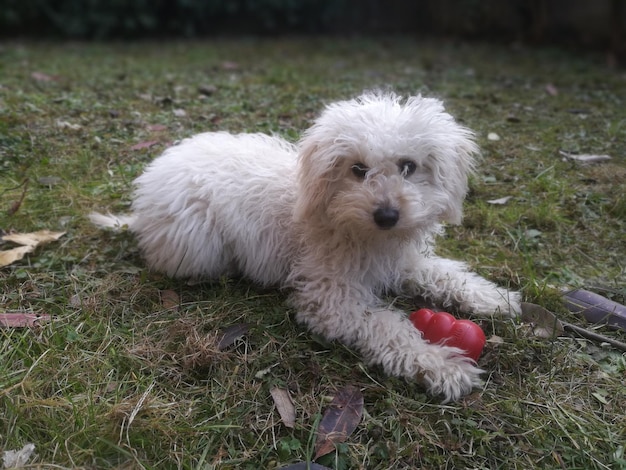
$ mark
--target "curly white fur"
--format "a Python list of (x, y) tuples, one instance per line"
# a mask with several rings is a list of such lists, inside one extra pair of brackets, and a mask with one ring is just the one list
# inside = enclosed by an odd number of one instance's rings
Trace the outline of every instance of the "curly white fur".
[(297, 319), (313, 331), (356, 348), (371, 363), (380, 364), (388, 374), (422, 381), (432, 394), (441, 394), (446, 401), (457, 399), (480, 383), (480, 369), (457, 349), (425, 342), (403, 313), (384, 304), (379, 297), (388, 292), (429, 298), (445, 307), (453, 305), (466, 312), (481, 315), (518, 315), (520, 295), (498, 287), (468, 270), (463, 263), (437, 257), (433, 252), (434, 238), (442, 231), (441, 222), (460, 223), (463, 203), (477, 148), (471, 132), (454, 121), (438, 100), (415, 96), (405, 100), (391, 93), (374, 92), (328, 106), (296, 146), (277, 137), (258, 134), (203, 133), (180, 142), (151, 163), (136, 181), (131, 216), (91, 215), (92, 222), (107, 227), (126, 225), (136, 236), (149, 267), (175, 277), (214, 278), (227, 274), (241, 274), (262, 285), (279, 285), (293, 289), (291, 303), (297, 310)]

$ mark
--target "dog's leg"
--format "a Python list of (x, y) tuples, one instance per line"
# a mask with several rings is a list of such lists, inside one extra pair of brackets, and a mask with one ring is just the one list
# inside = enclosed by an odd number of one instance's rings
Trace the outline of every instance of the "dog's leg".
[[(432, 395), (442, 395), (446, 401), (451, 401), (471, 392), (472, 388), (481, 384), (479, 376), (482, 371), (475, 366), (474, 362), (462, 355), (460, 349), (430, 344), (421, 338), (421, 334), (410, 322), (404, 313), (390, 309), (378, 308), (368, 308), (365, 303), (351, 302), (334, 296), (335, 291), (325, 291), (300, 293), (294, 296), (293, 302), (298, 309), (297, 320), (304, 323), (314, 332), (322, 335), (329, 339), (336, 339), (358, 350), (369, 363), (381, 365), (387, 374), (421, 381)], [(349, 288), (340, 291), (350, 292)]]
[(440, 304), (444, 307), (454, 306), (465, 312), (483, 316), (497, 315), (505, 317), (515, 317), (519, 315), (521, 310), (520, 304), (521, 298), (520, 293), (502, 288), (474, 273), (469, 271), (464, 263), (434, 256), (430, 256), (421, 259), (406, 271), (405, 278), (402, 283), (402, 289), (410, 295), (420, 295)]

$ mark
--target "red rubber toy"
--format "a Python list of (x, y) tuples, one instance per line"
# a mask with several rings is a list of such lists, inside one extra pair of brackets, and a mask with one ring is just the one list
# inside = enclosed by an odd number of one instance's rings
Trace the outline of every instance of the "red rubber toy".
[(411, 313), (409, 319), (417, 329), (421, 331), (424, 339), (432, 343), (441, 343), (447, 346), (456, 347), (465, 351), (465, 355), (475, 361), (479, 358), (485, 344), (486, 340), (483, 330), (475, 323), (469, 320), (458, 320), (448, 313), (444, 312), (433, 312), (432, 310), (424, 308)]

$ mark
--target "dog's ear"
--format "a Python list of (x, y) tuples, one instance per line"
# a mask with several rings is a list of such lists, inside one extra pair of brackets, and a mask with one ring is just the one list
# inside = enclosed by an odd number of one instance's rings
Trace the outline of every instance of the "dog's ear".
[(321, 149), (317, 142), (310, 135), (301, 141), (298, 159), (297, 182), (298, 191), (294, 209), (294, 217), (295, 221), (302, 221), (322, 212), (328, 203), (330, 183), (332, 179), (330, 173), (333, 167), (328, 165), (328, 160), (325, 155), (320, 155)]
[(447, 172), (443, 183), (451, 197), (448, 202), (448, 207), (444, 215), (445, 220), (452, 224), (460, 224), (463, 216), (463, 203), (468, 191), (468, 179), (475, 171), (475, 166), (476, 162), (475, 157), (479, 152), (478, 148), (474, 140), (472, 132), (464, 128), (461, 128), (461, 133), (455, 147), (455, 164), (447, 166)]

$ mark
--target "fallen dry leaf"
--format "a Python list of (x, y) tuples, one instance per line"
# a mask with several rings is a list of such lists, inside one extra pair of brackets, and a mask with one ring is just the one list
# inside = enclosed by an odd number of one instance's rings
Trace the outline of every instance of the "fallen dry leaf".
[(7, 450), (3, 451), (2, 456), (2, 467), (7, 469), (12, 468), (21, 468), (26, 466), (33, 453), (35, 449), (35, 445), (31, 443), (27, 443), (22, 449), (14, 450)]
[(559, 320), (554, 313), (538, 305), (529, 303), (522, 303), (522, 321), (528, 322), (534, 335), (543, 338), (551, 338), (564, 335), (566, 332), (573, 333), (588, 339), (602, 343), (607, 343), (616, 348), (622, 351), (626, 351), (626, 344), (613, 338), (606, 336), (570, 323)]
[(294, 428), (295, 424), (296, 414), (295, 407), (288, 391), (285, 389), (277, 387), (273, 387), (270, 392), (278, 412), (284, 425), (289, 428)]
[(57, 120), (56, 123), (57, 127), (61, 129), (79, 130), (83, 127), (79, 124), (76, 124), (61, 120)]
[(249, 330), (249, 325), (244, 323), (242, 324), (236, 324), (223, 329), (221, 338), (218, 343), (218, 350), (222, 351), (227, 348), (234, 344), (237, 339), (245, 335)]
[(506, 196), (498, 199), (488, 200), (487, 203), (497, 205), (503, 205), (507, 203), (512, 197), (513, 196)]
[(33, 72), (30, 77), (37, 81), (44, 82), (51, 82), (58, 81), (59, 77), (58, 76), (50, 75), (44, 73), (38, 72)]
[(65, 234), (65, 232), (52, 232), (48, 230), (42, 230), (37, 232), (25, 233), (15, 233), (2, 236), (2, 240), (12, 242), (20, 245), (31, 246), (35, 247), (41, 244), (57, 240)]
[(564, 334), (564, 330), (563, 326), (556, 316), (545, 308), (535, 304), (524, 302), (522, 302), (521, 307), (522, 311), (521, 320), (530, 325), (533, 335), (542, 338), (553, 338)]
[(150, 148), (155, 145), (159, 144), (159, 141), (145, 141), (136, 144), (130, 147), (130, 150), (138, 150)]
[(161, 303), (164, 309), (178, 310), (180, 303), (180, 299), (178, 295), (175, 291), (171, 290), (162, 290), (158, 293), (160, 294)]
[(234, 71), (239, 69), (239, 64), (233, 61), (225, 61), (221, 63), (221, 68), (224, 70), (230, 71)]
[(347, 386), (338, 391), (330, 405), (326, 410), (319, 424), (317, 435), (314, 460), (335, 450), (336, 444), (346, 441), (359, 424), (362, 418), (364, 401), (362, 393), (357, 387), (351, 386)]
[(207, 96), (211, 96), (212, 95), (217, 91), (217, 87), (214, 85), (202, 85), (198, 87), (198, 92), (203, 95)]
[(41, 324), (50, 320), (50, 315), (44, 314), (33, 314), (17, 312), (12, 312), (10, 313), (0, 313), (0, 328), (20, 328), (36, 326)]
[(496, 335), (492, 335), (491, 337), (486, 340), (486, 342), (491, 344), (498, 345), (502, 344), (504, 343), (504, 339), (501, 337)]
[(565, 293), (563, 297), (565, 307), (573, 313), (578, 315), (582, 314), (587, 321), (596, 324), (606, 324), (611, 327), (615, 328), (619, 328), (626, 331), (626, 306), (622, 305), (596, 293), (582, 289), (575, 289)]
[(545, 86), (545, 91), (551, 96), (557, 96), (559, 93), (557, 87), (550, 83)]
[(10, 264), (23, 258), (25, 254), (31, 252), (36, 248), (33, 246), (21, 246), (13, 249), (0, 251), (0, 267), (6, 266)]
[(611, 157), (608, 155), (581, 154), (573, 154), (563, 151), (558, 152), (567, 159), (572, 160), (578, 162), (582, 164), (590, 164), (599, 163), (611, 160)]
[(23, 258), (25, 254), (32, 252), (38, 245), (52, 241), (55, 241), (65, 234), (65, 232), (51, 232), (47, 230), (43, 230), (41, 231), (21, 234), (19, 233), (8, 234), (1, 237), (2, 241), (12, 242), (23, 246), (1, 251), (0, 252), (0, 267), (6, 266), (14, 262)]
[(58, 184), (62, 182), (62, 180), (60, 177), (52, 176), (45, 176), (38, 178), (37, 181), (40, 185), (50, 187)]
[(269, 367), (259, 370), (255, 375), (255, 379), (261, 380), (262, 379), (271, 372), (273, 368), (279, 365), (279, 363), (275, 363), (275, 364), (269, 366)]

